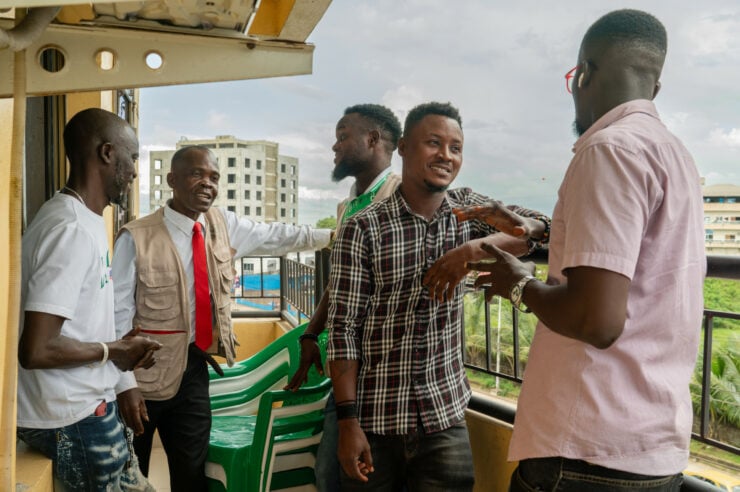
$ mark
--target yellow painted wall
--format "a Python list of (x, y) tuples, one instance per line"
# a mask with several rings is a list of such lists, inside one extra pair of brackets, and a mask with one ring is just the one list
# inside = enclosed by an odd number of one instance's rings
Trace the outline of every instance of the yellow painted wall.
[(468, 428), (473, 456), (476, 483), (475, 481), (474, 492), (507, 492), (511, 474), (516, 467), (516, 463), (510, 463), (506, 461), (512, 430), (511, 425), (475, 411), (467, 410), (466, 415), (466, 421)]
[[(236, 350), (236, 360), (243, 360), (253, 355), (283, 334), (290, 328), (286, 322), (275, 319), (263, 319), (233, 318), (233, 328), (239, 345)], [(225, 359), (216, 356), (217, 361), (224, 363)]]

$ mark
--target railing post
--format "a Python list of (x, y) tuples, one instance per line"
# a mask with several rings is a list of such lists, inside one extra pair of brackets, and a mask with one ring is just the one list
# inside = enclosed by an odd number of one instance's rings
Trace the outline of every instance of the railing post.
[(286, 258), (285, 256), (281, 256), (279, 261), (280, 269), (280, 311), (283, 316), (287, 308), (286, 302), (287, 290), (287, 280), (288, 276)]
[(700, 436), (706, 439), (709, 435), (710, 407), (711, 390), (712, 344), (713, 315), (706, 312), (704, 320), (704, 340), (702, 370), (702, 378), (700, 418)]

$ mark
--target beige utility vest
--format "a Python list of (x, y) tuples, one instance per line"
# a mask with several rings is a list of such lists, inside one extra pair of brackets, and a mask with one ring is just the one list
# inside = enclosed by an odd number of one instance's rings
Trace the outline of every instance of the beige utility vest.
[[(152, 368), (135, 370), (136, 381), (145, 399), (156, 400), (165, 400), (173, 397), (179, 389), (187, 361), (191, 320), (186, 277), (180, 257), (164, 222), (164, 206), (152, 214), (127, 224), (123, 228), (131, 234), (136, 248), (136, 263), (137, 281), (135, 295), (136, 312), (133, 321), (133, 326), (140, 326), (142, 334), (160, 342), (163, 346), (155, 355), (157, 362)], [(234, 278), (233, 255), (223, 214), (220, 210), (211, 208), (205, 215), (206, 227), (205, 242), (209, 284), (213, 306), (213, 343), (206, 352), (225, 357), (229, 366), (234, 365), (235, 339), (232, 330), (230, 308), (230, 293)]]

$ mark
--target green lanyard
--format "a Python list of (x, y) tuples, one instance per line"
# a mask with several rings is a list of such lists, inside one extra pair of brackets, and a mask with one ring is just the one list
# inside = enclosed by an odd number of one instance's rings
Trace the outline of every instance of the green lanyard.
[(361, 195), (356, 197), (348, 203), (340, 223), (343, 222), (358, 212), (370, 205), (390, 173), (387, 173), (382, 179), (375, 184), (372, 188)]

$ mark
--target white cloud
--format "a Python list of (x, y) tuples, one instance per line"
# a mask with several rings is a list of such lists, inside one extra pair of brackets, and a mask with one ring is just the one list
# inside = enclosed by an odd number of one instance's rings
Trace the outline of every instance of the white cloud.
[(727, 131), (717, 128), (710, 133), (709, 140), (714, 145), (740, 148), (740, 128), (732, 128)]
[[(165, 143), (172, 148), (181, 135), (211, 137), (217, 134), (232, 134), (244, 139), (267, 139), (279, 142), (281, 153), (300, 158), (300, 220), (308, 224), (335, 212), (336, 201), (346, 195), (351, 179), (338, 184), (330, 180), (335, 125), (346, 106), (376, 101), (393, 109), (401, 120), (413, 105), (428, 100), (450, 101), (461, 109), (465, 133), (465, 161), (458, 182), (507, 201), (551, 212), (558, 186), (571, 156), (573, 104), (564, 87), (563, 74), (575, 64), (581, 37), (591, 23), (614, 7), (611, 2), (586, 0), (552, 3), (530, 0), (505, 3), (480, 0), (453, 2), (446, 0), (353, 0), (349, 2), (333, 2), (309, 39), (315, 46), (312, 75), (296, 77), (149, 89), (142, 89), (140, 113), (142, 146)], [(692, 1), (686, 0), (626, 0), (620, 6), (646, 9), (666, 25), (669, 42), (668, 56), (656, 105), (668, 128), (684, 140), (705, 177), (740, 181), (737, 170), (740, 126), (740, 3), (735, 0)]]

